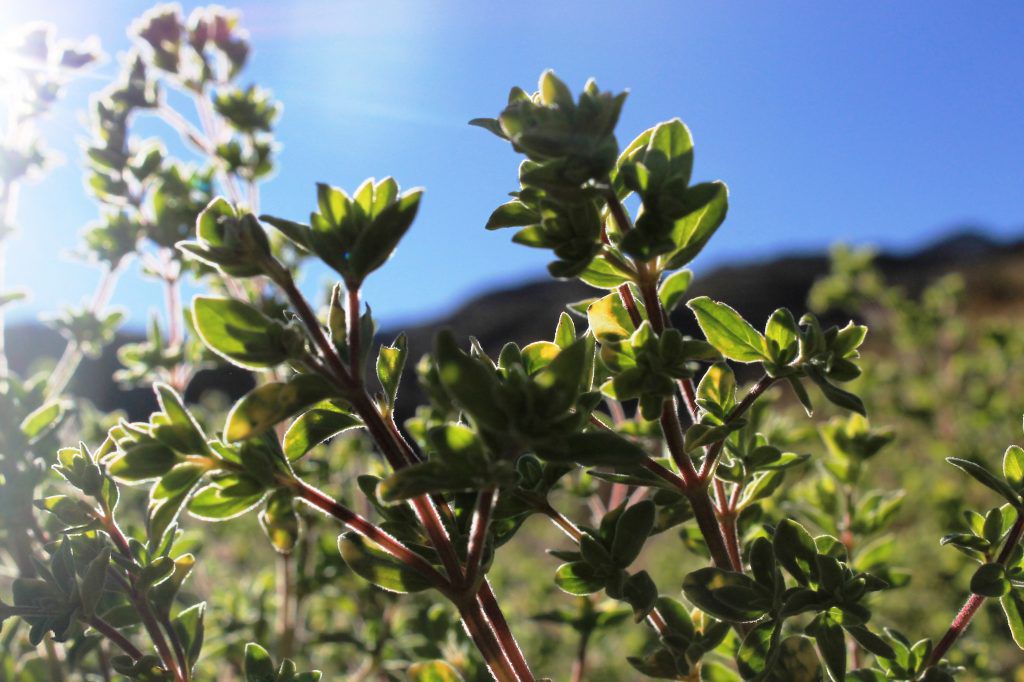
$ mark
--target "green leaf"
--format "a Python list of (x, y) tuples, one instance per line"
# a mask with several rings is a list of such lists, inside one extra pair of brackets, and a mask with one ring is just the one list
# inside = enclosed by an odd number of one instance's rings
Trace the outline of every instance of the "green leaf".
[(892, 646), (879, 636), (864, 626), (848, 625), (843, 628), (866, 650), (879, 657), (890, 660), (896, 658), (896, 654)]
[(286, 343), (284, 325), (269, 318), (247, 303), (234, 299), (206, 297), (195, 297), (192, 308), (194, 327), (205, 345), (223, 358), (244, 368), (259, 369), (276, 366), (287, 360), (292, 354), (292, 347)]
[(772, 675), (768, 678), (773, 682), (819, 682), (823, 679), (821, 665), (814, 647), (809, 638), (799, 635), (792, 635), (783, 640), (778, 648), (777, 660)]
[(683, 583), (683, 591), (688, 600), (703, 611), (716, 618), (732, 622), (751, 622), (763, 616), (771, 606), (770, 594), (766, 593), (765, 589), (745, 574), (725, 570), (714, 567), (708, 567), (688, 573)]
[(126, 481), (135, 482), (160, 477), (171, 469), (178, 460), (177, 454), (167, 446), (154, 440), (148, 440), (128, 446), (124, 453), (110, 464), (109, 473), (116, 478)]
[(407, 353), (407, 343), (405, 333), (398, 336), (391, 346), (381, 346), (376, 363), (376, 370), (379, 381), (384, 391), (386, 403), (389, 407), (394, 407), (402, 372), (406, 363)]
[(67, 402), (56, 400), (43, 405), (26, 416), (20, 425), (20, 429), (25, 437), (30, 442), (35, 441), (59, 423), (63, 416), (67, 407)]
[[(359, 235), (351, 252), (349, 261), (351, 268), (349, 276), (351, 287), (363, 281), (367, 275), (379, 268), (389, 259), (400, 241), (411, 225), (417, 213), (423, 190), (419, 189), (410, 190), (401, 194), (397, 199), (386, 200), (387, 183), (394, 185), (392, 192), (397, 192), (397, 186), (391, 178), (386, 178), (374, 188), (375, 214), (369, 227)], [(377, 213), (377, 207), (382, 201), (387, 205)]]
[(265, 491), (261, 489), (248, 494), (235, 494), (227, 487), (222, 487), (218, 483), (201, 488), (188, 502), (188, 510), (191, 515), (201, 520), (208, 521), (223, 521), (238, 517), (258, 505), (266, 495)]
[(556, 570), (555, 582), (558, 587), (569, 594), (580, 596), (592, 594), (604, 589), (605, 581), (590, 564), (584, 561), (565, 563)]
[(688, 289), (693, 277), (693, 273), (688, 270), (680, 270), (670, 275), (663, 280), (658, 290), (658, 297), (662, 305), (666, 312), (671, 313), (683, 299)]
[(88, 618), (94, 614), (103, 592), (110, 560), (111, 552), (109, 547), (104, 547), (89, 563), (79, 583), (79, 594), (81, 598), (81, 606), (83, 614)]
[(724, 221), (728, 208), (728, 189), (724, 182), (717, 181), (708, 183), (701, 183), (688, 188), (683, 196), (683, 208), (685, 215), (676, 221), (670, 237), (677, 247), (675, 251), (664, 257), (666, 269), (673, 270), (683, 267), (697, 256)]
[(708, 341), (726, 357), (739, 362), (757, 362), (767, 359), (765, 339), (731, 307), (714, 301), (707, 297), (700, 297), (689, 301), (688, 306), (694, 311), (698, 322)]
[(816, 618), (806, 631), (813, 636), (824, 661), (827, 669), (832, 679), (837, 682), (844, 682), (846, 673), (846, 660), (847, 654), (843, 629), (829, 617), (823, 615)]
[(567, 348), (573, 344), (577, 338), (575, 326), (571, 316), (563, 311), (560, 315), (554, 338), (555, 345), (562, 349)]
[(290, 461), (295, 461), (307, 454), (311, 449), (330, 438), (350, 429), (362, 426), (362, 420), (329, 401), (319, 403), (296, 419), (286, 431), (283, 441), (284, 452)]
[(462, 682), (463, 678), (455, 669), (443, 660), (432, 660), (434, 661), (416, 663), (408, 667), (407, 675), (411, 682)]
[(1014, 444), (1007, 448), (1004, 454), (1002, 469), (1004, 478), (1014, 490), (1022, 490), (1024, 487), (1024, 449)]
[(225, 438), (230, 442), (237, 442), (260, 435), (280, 422), (313, 405), (331, 396), (336, 391), (324, 379), (316, 375), (298, 375), (285, 383), (273, 382), (259, 386), (237, 402), (228, 415), (225, 430)]
[(276, 217), (267, 215), (262, 215), (258, 218), (264, 222), (268, 223), (277, 229), (303, 251), (307, 253), (312, 252), (312, 245), (310, 239), (310, 226), (305, 224), (299, 223)]
[(97, 512), (92, 506), (84, 501), (64, 495), (54, 495), (33, 501), (38, 509), (51, 513), (67, 526), (83, 526), (91, 523), (97, 519)]
[(385, 590), (398, 593), (406, 593), (422, 591), (431, 587), (430, 583), (420, 574), (353, 533), (346, 533), (338, 537), (338, 546), (342, 558), (353, 572), (375, 585)]
[(827, 380), (817, 372), (810, 372), (809, 370), (808, 375), (818, 386), (824, 395), (829, 401), (838, 406), (865, 416), (867, 415), (866, 409), (861, 399), (854, 394), (839, 388)]
[(770, 621), (757, 626), (744, 637), (736, 658), (739, 671), (744, 679), (756, 678), (769, 669), (769, 665), (774, 655), (773, 649), (777, 648), (780, 624)]
[[(2, 308), (17, 301), (23, 300), (27, 297), (27, 293), (22, 290), (15, 290), (13, 291), (0, 292), (0, 308)], [(2, 229), (0, 229), (0, 241), (5, 237)]]
[(1011, 589), (1011, 585), (1006, 573), (1006, 569), (1001, 563), (985, 563), (978, 567), (970, 580), (970, 588), (972, 593), (988, 597), (999, 598), (1009, 593)]
[(773, 362), (782, 365), (787, 364), (795, 358), (798, 352), (799, 330), (797, 323), (789, 309), (779, 308), (769, 317), (765, 329), (765, 337), (768, 353)]
[(638, 623), (644, 620), (654, 608), (658, 599), (658, 588), (647, 571), (640, 571), (626, 579), (622, 592), (622, 599), (631, 605), (634, 611), (634, 620)]
[(734, 374), (728, 363), (720, 362), (712, 365), (702, 378), (697, 388), (696, 399), (698, 406), (721, 420), (725, 419), (736, 404), (736, 382)]
[(636, 331), (636, 327), (624, 306), (618, 293), (614, 292), (599, 299), (588, 306), (586, 311), (590, 329), (596, 339), (602, 343), (618, 341), (628, 338)]
[(1017, 508), (1021, 506), (1021, 496), (1004, 481), (990, 472), (984, 467), (972, 461), (953, 457), (947, 457), (946, 461), (967, 473), (987, 487), (1001, 495)]
[(773, 540), (773, 548), (778, 561), (800, 584), (807, 584), (810, 579), (816, 572), (816, 562), (817, 550), (813, 539), (803, 526), (791, 519), (783, 519), (776, 528)]
[(186, 658), (193, 667), (198, 659), (202, 648), (205, 632), (204, 621), (206, 602), (200, 602), (178, 613), (172, 623), (175, 631), (185, 651)]
[(585, 466), (615, 466), (641, 462), (648, 457), (647, 450), (612, 431), (594, 431), (574, 434), (555, 441), (536, 444), (536, 454), (543, 459), (554, 462), (575, 462)]
[(502, 205), (493, 211), (484, 229), (493, 230), (502, 228), (526, 226), (540, 222), (541, 215), (520, 201), (514, 200)]
[(493, 369), (485, 365), (481, 360), (471, 357), (459, 349), (451, 332), (445, 330), (438, 334), (435, 344), (435, 355), (439, 378), (443, 386), (464, 411), (483, 425), (500, 431), (507, 423), (508, 417), (497, 402), (498, 380)]
[(277, 674), (272, 660), (268, 652), (262, 647), (255, 643), (248, 643), (245, 648), (244, 669), (247, 682), (277, 682)]
[(643, 546), (654, 527), (656, 508), (654, 503), (649, 500), (644, 500), (624, 509), (616, 523), (611, 550), (612, 559), (621, 568), (627, 567), (638, 557)]
[(300, 520), (296, 511), (292, 494), (287, 489), (279, 489), (272, 494), (268, 500), (265, 508), (259, 517), (260, 524), (275, 550), (282, 554), (288, 554), (292, 552), (299, 538), (301, 529)]
[(1006, 616), (1009, 629), (1014, 641), (1018, 647), (1024, 650), (1024, 597), (1019, 590), (1013, 590), (1000, 598), (1000, 603)]

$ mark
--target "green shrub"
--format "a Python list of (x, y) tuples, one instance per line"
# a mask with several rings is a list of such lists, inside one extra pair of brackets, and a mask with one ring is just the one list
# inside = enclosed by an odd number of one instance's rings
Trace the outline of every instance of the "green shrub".
[[(489, 352), (446, 331), (413, 369), (404, 335), (379, 346), (361, 285), (383, 267), (416, 217), (422, 190), (402, 190), (394, 179), (368, 180), (350, 192), (320, 183), (308, 222), (260, 214), (259, 183), (274, 170), (273, 125), (281, 109), (266, 90), (238, 85), (250, 48), (234, 14), (213, 7), (185, 17), (161, 6), (132, 26), (136, 42), (118, 81), (95, 96), (86, 183), (101, 205), (101, 218), (85, 232), (83, 252), (104, 271), (91, 304), (50, 318), (69, 343), (55, 368), (23, 378), (0, 366), (0, 544), (6, 556), (0, 680), (111, 679), (114, 674), (133, 680), (318, 680), (322, 666), (330, 679), (496, 680), (654, 678), (689, 680), (894, 680), (1005, 679), (1016, 664), (1000, 646), (951, 648), (978, 610), (998, 600), (1014, 640), (1024, 645), (1024, 449), (1011, 445), (998, 468), (985, 466), (998, 446), (992, 434), (1021, 413), (1013, 400), (987, 401), (1020, 343), (997, 327), (977, 338), (963, 331), (951, 283), (936, 284), (917, 302), (886, 286), (863, 253), (837, 252), (834, 273), (812, 292), (812, 305), (877, 318), (889, 348), (881, 360), (860, 360), (864, 325), (828, 326), (780, 307), (760, 331), (722, 301), (686, 297), (690, 263), (724, 223), (729, 195), (723, 182), (694, 182), (691, 132), (679, 119), (657, 124), (621, 148), (614, 132), (626, 95), (603, 92), (590, 80), (578, 97), (549, 70), (533, 94), (515, 87), (497, 118), (473, 120), (523, 154), (518, 191), (487, 220), (487, 229), (516, 228), (514, 242), (552, 251), (551, 276), (581, 279), (599, 292), (552, 322), (552, 339)], [(120, 348), (120, 383), (154, 388), (160, 409), (142, 423), (96, 412), (65, 395), (79, 362), (111, 342), (123, 316), (106, 305), (117, 279), (132, 259), (166, 289), (166, 323), (154, 315), (146, 340)], [(25, 89), (2, 152), (4, 235), (13, 228), (18, 184), (45, 161), (31, 124), (48, 109), (68, 74), (93, 60), (85, 50), (62, 49), (37, 28), (24, 37)], [(200, 369), (226, 362), (252, 371), (257, 387), (229, 407), (211, 396), (189, 405), (181, 397)], [(899, 449), (942, 447), (962, 475), (945, 495), (908, 462), (876, 464), (894, 438)], [(134, 125), (141, 116), (159, 117), (195, 152), (192, 162), (172, 158), (160, 140), (137, 140)], [(942, 586), (935, 584), (936, 543), (919, 539), (962, 513), (966, 523), (941, 540), (963, 552)], [(316, 261), (339, 278), (320, 311), (300, 292), (295, 278)], [(426, 399), (410, 420), (396, 424), (398, 392), (414, 372)], [(925, 371), (934, 351), (949, 361), (941, 380), (962, 401), (946, 406)], [(704, 337), (692, 339), (671, 326), (669, 313), (686, 302)], [(199, 126), (171, 105), (184, 98), (198, 107)], [(733, 373), (745, 364), (761, 378), (742, 388)], [(182, 308), (183, 281), (206, 292)], [(901, 471), (909, 493), (882, 489)], [(940, 618), (953, 623), (939, 639), (926, 638)], [(865, 407), (900, 430), (868, 424)], [(808, 423), (814, 409), (837, 417)]]

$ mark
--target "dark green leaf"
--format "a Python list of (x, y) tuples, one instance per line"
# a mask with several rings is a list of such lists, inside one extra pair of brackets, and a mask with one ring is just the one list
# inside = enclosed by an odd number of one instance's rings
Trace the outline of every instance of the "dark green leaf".
[(1013, 505), (1019, 507), (1021, 503), (1021, 497), (1007, 483), (990, 472), (984, 467), (972, 461), (953, 457), (947, 457), (946, 461), (967, 473), (987, 487), (1001, 495)]
[(778, 562), (795, 578), (802, 584), (807, 584), (810, 579), (816, 572), (816, 562), (817, 550), (813, 539), (807, 531), (798, 523), (790, 519), (783, 519), (777, 526), (773, 540), (773, 549)]

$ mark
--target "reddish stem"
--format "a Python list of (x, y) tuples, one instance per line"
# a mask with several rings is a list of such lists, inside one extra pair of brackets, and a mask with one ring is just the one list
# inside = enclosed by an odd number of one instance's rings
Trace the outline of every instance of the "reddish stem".
[(466, 586), (471, 586), (475, 583), (479, 576), (490, 523), (491, 514), (497, 497), (497, 490), (494, 488), (478, 491), (476, 505), (474, 511), (468, 544), (466, 566)]
[(376, 545), (396, 559), (418, 572), (440, 591), (447, 595), (451, 594), (451, 583), (442, 575), (424, 558), (368, 520), (349, 509), (318, 489), (298, 479), (289, 479), (287, 484), (294, 490), (299, 497), (312, 506), (341, 521), (345, 526)]
[[(731, 424), (741, 417), (767, 389), (774, 385), (775, 379), (765, 375), (751, 388), (741, 402), (732, 409), (724, 421), (725, 424)], [(725, 443), (725, 439), (721, 439), (711, 445), (706, 455), (699, 474), (701, 480), (706, 480), (711, 476)]]
[[(972, 594), (955, 617), (946, 633), (933, 650), (928, 662), (929, 667), (938, 664), (946, 653), (967, 628), (976, 613), (985, 601), (986, 597), (976, 594)], [(1004, 565), (1019, 542), (1024, 534), (1024, 511), (1018, 511), (1017, 517), (995, 562)]]
[(350, 366), (350, 371), (352, 378), (356, 385), (361, 385), (363, 381), (363, 374), (364, 368), (362, 362), (360, 327), (360, 293), (357, 287), (347, 287), (348, 339)]
[(143, 653), (130, 641), (109, 623), (98, 616), (94, 616), (86, 621), (89, 625), (106, 637), (109, 640), (118, 646), (121, 650), (135, 661), (137, 661), (143, 658)]

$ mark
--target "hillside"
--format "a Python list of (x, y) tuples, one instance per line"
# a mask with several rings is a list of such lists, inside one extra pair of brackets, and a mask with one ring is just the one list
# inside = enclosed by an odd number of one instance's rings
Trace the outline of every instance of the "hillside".
[[(968, 310), (981, 315), (997, 310), (1004, 314), (1017, 310), (1024, 298), (1024, 242), (998, 242), (978, 232), (964, 230), (911, 254), (880, 254), (876, 261), (888, 279), (912, 292), (934, 278), (953, 271), (961, 273), (967, 282)], [(593, 296), (599, 292), (577, 281), (563, 282), (547, 279), (489, 292), (472, 299), (445, 316), (404, 327), (409, 339), (411, 357), (417, 358), (429, 350), (436, 331), (447, 326), (462, 336), (476, 336), (488, 351), (497, 351), (502, 343), (511, 340), (521, 344), (551, 336), (558, 315), (566, 304)], [(763, 322), (777, 306), (786, 306), (798, 314), (805, 309), (807, 294), (814, 281), (828, 271), (828, 256), (819, 254), (785, 256), (761, 262), (741, 263), (719, 267), (697, 278), (689, 291), (690, 296), (706, 295), (729, 303), (755, 324)], [(116, 366), (115, 348), (110, 348), (101, 358), (85, 361), (71, 389), (92, 399), (103, 409), (125, 409), (132, 418), (143, 417), (155, 407), (149, 391), (122, 391), (109, 379)], [(53, 331), (38, 325), (19, 325), (9, 331), (9, 353), (12, 366), (19, 372), (60, 352), (64, 343)], [(213, 387), (238, 396), (252, 385), (246, 373), (233, 367), (202, 372), (190, 388), (191, 400)], [(695, 323), (685, 307), (675, 312), (674, 321), (686, 334), (695, 332)], [(384, 329), (379, 339), (390, 341), (400, 330)], [(136, 340), (131, 334), (122, 334), (116, 345)], [(415, 390), (405, 390), (407, 400), (414, 398)]]

